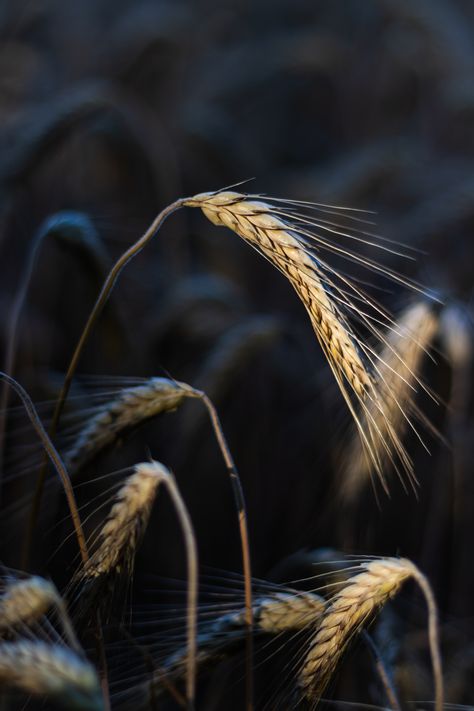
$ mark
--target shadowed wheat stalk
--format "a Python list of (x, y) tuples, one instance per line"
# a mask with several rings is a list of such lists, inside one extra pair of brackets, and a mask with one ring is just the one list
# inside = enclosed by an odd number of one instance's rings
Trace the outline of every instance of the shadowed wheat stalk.
[(311, 641), (298, 676), (298, 682), (302, 693), (315, 707), (331, 678), (343, 654), (354, 635), (397, 593), (400, 587), (407, 579), (412, 578), (418, 583), (427, 601), (429, 613), (429, 635), (435, 682), (435, 711), (442, 711), (444, 695), (440, 653), (439, 648), (437, 611), (432, 592), (426, 579), (411, 561), (405, 559), (385, 558), (360, 564), (362, 571), (350, 578), (340, 591), (333, 596)]
[(60, 700), (67, 708), (85, 711), (100, 711), (104, 709), (98, 677), (94, 669), (89, 663), (67, 648), (38, 641), (28, 641), (24, 641), (0, 644), (0, 683), (5, 686), (15, 688), (27, 694), (49, 696)]

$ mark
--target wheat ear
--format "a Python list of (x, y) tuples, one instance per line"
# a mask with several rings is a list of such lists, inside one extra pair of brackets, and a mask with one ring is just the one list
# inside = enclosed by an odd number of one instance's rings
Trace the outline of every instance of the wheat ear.
[(137, 548), (140, 543), (146, 529), (159, 484), (164, 480), (161, 471), (145, 464), (135, 466), (133, 474), (128, 477), (116, 495), (106, 521), (99, 534), (99, 541), (97, 547), (84, 567), (80, 571), (80, 576), (87, 578), (97, 578), (114, 573), (128, 572)]
[(38, 576), (33, 576), (27, 579), (8, 581), (0, 598), (0, 633), (8, 631), (21, 625), (30, 626), (44, 615), (53, 607), (57, 610), (69, 644), (77, 650), (80, 648), (69, 618), (64, 602), (53, 583)]
[(444, 694), (439, 646), (437, 610), (432, 591), (426, 578), (411, 561), (405, 559), (386, 558), (361, 563), (362, 572), (352, 576), (340, 591), (333, 596), (309, 645), (298, 679), (299, 685), (304, 695), (312, 704), (316, 705), (349, 643), (366, 622), (397, 593), (401, 585), (409, 578), (415, 579), (424, 594), (429, 609), (429, 637), (435, 680), (435, 711), (442, 711)]
[(296, 226), (278, 216), (276, 208), (270, 204), (236, 192), (225, 191), (197, 195), (185, 201), (184, 205), (201, 208), (206, 217), (215, 225), (228, 227), (260, 252), (287, 277), (306, 308), (321, 346), (336, 374), (345, 378), (357, 395), (363, 397), (371, 386), (370, 375), (362, 360), (354, 335), (335, 299), (331, 298), (322, 267), (314, 255), (309, 253), (308, 247), (296, 232)]
[(105, 403), (78, 434), (73, 445), (65, 454), (65, 460), (70, 472), (76, 472), (91, 460), (101, 451), (112, 443), (125, 431), (159, 414), (177, 409), (187, 397), (198, 397), (188, 385), (165, 378), (154, 377), (139, 386), (122, 389), (112, 400)]
[(439, 316), (427, 301), (417, 301), (404, 310), (388, 334), (377, 359), (375, 380), (378, 394), (377, 400), (370, 400), (363, 405), (362, 423), (370, 440), (369, 452), (356, 431), (343, 458), (343, 480), (340, 494), (346, 501), (354, 500), (369, 480), (376, 461), (381, 470), (387, 462), (391, 462), (400, 474), (405, 473), (412, 484), (416, 484), (412, 463), (401, 441), (404, 432), (408, 426), (419, 436), (410, 417), (414, 414), (420, 416), (415, 406), (414, 397), (419, 387), (424, 388), (419, 378), (421, 367), (438, 329)]
[[(86, 564), (76, 577), (76, 581), (99, 584), (113, 575), (130, 572), (137, 548), (144, 535), (159, 485), (163, 484), (168, 491), (178, 516), (184, 537), (188, 564), (188, 598), (187, 626), (188, 636), (186, 696), (190, 709), (194, 702), (196, 667), (196, 634), (198, 558), (194, 532), (190, 518), (172, 473), (159, 462), (153, 461), (147, 463), (141, 463), (135, 466), (133, 474), (129, 476), (117, 494), (105, 524), (100, 532), (98, 546)], [(96, 595), (100, 589), (96, 587)]]
[(28, 641), (24, 641), (0, 644), (0, 683), (5, 686), (16, 688), (28, 694), (50, 696), (61, 700), (67, 708), (88, 711), (100, 711), (104, 708), (98, 679), (95, 670), (89, 663), (67, 648), (59, 645), (52, 645), (39, 641)]

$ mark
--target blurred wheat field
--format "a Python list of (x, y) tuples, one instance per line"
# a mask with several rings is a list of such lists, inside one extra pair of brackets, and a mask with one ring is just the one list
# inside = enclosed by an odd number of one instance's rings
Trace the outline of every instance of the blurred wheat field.
[[(25, 389), (54, 445), (50, 462), (19, 396), (0, 381), (0, 695), (2, 708), (264, 710), (324, 708), (472, 708), (474, 574), (471, 563), (474, 504), (470, 453), (473, 439), (472, 366), (473, 205), (474, 9), (468, 0), (210, 2), (21, 0), (0, 5), (1, 368)], [(80, 335), (113, 265), (176, 200), (177, 208), (122, 271), (81, 353), (57, 427), (53, 427), (55, 405)], [(71, 479), (71, 496), (65, 497), (58, 475)], [(36, 494), (41, 470), (46, 474), (41, 498)]]

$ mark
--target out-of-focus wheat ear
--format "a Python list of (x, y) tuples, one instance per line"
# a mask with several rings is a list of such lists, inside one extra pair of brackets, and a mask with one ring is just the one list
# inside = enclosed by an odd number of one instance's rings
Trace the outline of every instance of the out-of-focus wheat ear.
[(400, 587), (407, 579), (412, 578), (418, 583), (426, 599), (429, 613), (429, 638), (435, 682), (435, 711), (442, 711), (444, 695), (438, 632), (438, 616), (433, 594), (426, 578), (411, 561), (405, 559), (385, 558), (360, 564), (361, 572), (353, 576), (329, 602), (327, 609), (310, 643), (298, 676), (298, 682), (302, 695), (315, 706), (317, 704), (350, 641), (360, 630), (398, 591)]
[(412, 463), (402, 441), (406, 429), (410, 428), (419, 436), (411, 419), (422, 416), (416, 408), (414, 399), (418, 390), (424, 388), (419, 376), (424, 361), (438, 329), (439, 315), (428, 301), (416, 301), (405, 309), (386, 337), (381, 350), (374, 358), (374, 375), (377, 398), (367, 400), (362, 407), (361, 423), (367, 433), (369, 446), (355, 431), (342, 458), (340, 496), (347, 502), (354, 501), (370, 480), (376, 465), (384, 470), (391, 463), (402, 479), (406, 476), (411, 484), (416, 485)]
[(24, 625), (31, 626), (47, 613), (50, 608), (56, 608), (69, 645), (79, 651), (80, 647), (75, 634), (64, 602), (53, 583), (39, 576), (32, 576), (21, 580), (11, 580), (7, 582), (0, 597), (0, 633), (7, 632)]
[(452, 371), (452, 381), (450, 403), (451, 409), (455, 418), (465, 414), (469, 398), (470, 387), (469, 389), (470, 367), (472, 363), (474, 336), (474, 329), (465, 309), (455, 303), (444, 308), (441, 314), (440, 320), (439, 335), (443, 351), (449, 361)]
[(165, 378), (155, 377), (140, 385), (123, 389), (112, 399), (104, 404), (78, 434), (72, 446), (65, 454), (65, 460), (70, 472), (75, 473), (88, 463), (104, 449), (111, 444), (126, 431), (137, 426), (143, 422), (162, 413), (172, 411), (178, 408), (186, 398), (198, 397), (192, 388), (185, 384)]
[(65, 708), (81, 711), (100, 711), (104, 708), (99, 681), (94, 668), (86, 661), (64, 646), (47, 644), (41, 641), (25, 641), (0, 644), (0, 683), (3, 687), (16, 689), (24, 693), (54, 698), (62, 703)]
[(184, 205), (201, 208), (205, 216), (215, 225), (228, 227), (265, 256), (290, 282), (307, 310), (319, 342), (331, 366), (349, 385), (358, 397), (364, 398), (371, 385), (371, 377), (357, 345), (357, 339), (340, 308), (337, 300), (332, 298), (320, 265), (315, 255), (309, 253), (308, 247), (298, 236), (296, 226), (278, 216), (276, 209), (270, 204), (236, 192), (225, 191), (213, 193), (204, 193), (188, 199)]
[[(7, 323), (5, 337), (6, 349), (3, 361), (3, 371), (9, 375), (13, 375), (18, 335), (18, 326), (27, 295), (39, 251), (44, 240), (49, 237), (54, 237), (66, 244), (72, 242), (90, 256), (92, 261), (96, 266), (98, 272), (104, 275), (106, 259), (104, 248), (94, 227), (87, 216), (77, 212), (60, 212), (49, 218), (42, 224), (34, 237), (28, 253), (25, 266)], [(0, 466), (3, 453), (6, 411), (8, 404), (8, 395), (9, 391), (7, 385), (3, 383), (0, 393)]]

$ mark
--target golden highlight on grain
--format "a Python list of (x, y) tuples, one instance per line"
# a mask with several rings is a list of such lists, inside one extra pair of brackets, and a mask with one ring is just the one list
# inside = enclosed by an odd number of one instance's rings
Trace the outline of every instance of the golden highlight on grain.
[(186, 200), (184, 205), (201, 208), (205, 216), (215, 225), (228, 227), (255, 248), (287, 277), (305, 306), (320, 344), (336, 375), (344, 377), (358, 397), (364, 397), (371, 384), (370, 375), (360, 353), (355, 335), (348, 322), (328, 288), (328, 281), (318, 260), (309, 250), (308, 243), (299, 235), (297, 226), (278, 216), (276, 208), (270, 204), (236, 192), (224, 191), (213, 193), (202, 193)]
[(429, 613), (429, 639), (435, 680), (436, 700), (435, 711), (443, 711), (443, 687), (439, 647), (437, 613), (432, 592), (427, 580), (411, 561), (406, 559), (384, 558), (361, 563), (361, 572), (351, 577), (348, 581), (332, 598), (310, 643), (298, 676), (298, 683), (305, 698), (315, 706), (318, 702), (333, 674), (343, 654), (354, 635), (397, 593), (400, 587), (407, 579), (412, 578), (417, 582), (427, 601)]
[(135, 466), (133, 474), (128, 477), (116, 496), (106, 521), (99, 535), (98, 546), (80, 573), (81, 577), (93, 578), (112, 573), (119, 573), (130, 563), (145, 531), (158, 488), (166, 470), (157, 463), (153, 466), (143, 463)]
[(57, 645), (52, 645), (39, 641), (24, 641), (0, 644), (0, 685), (15, 688), (27, 694), (53, 697), (61, 701), (65, 708), (86, 711), (101, 711), (104, 707), (98, 677), (93, 667), (86, 661), (67, 648)]

